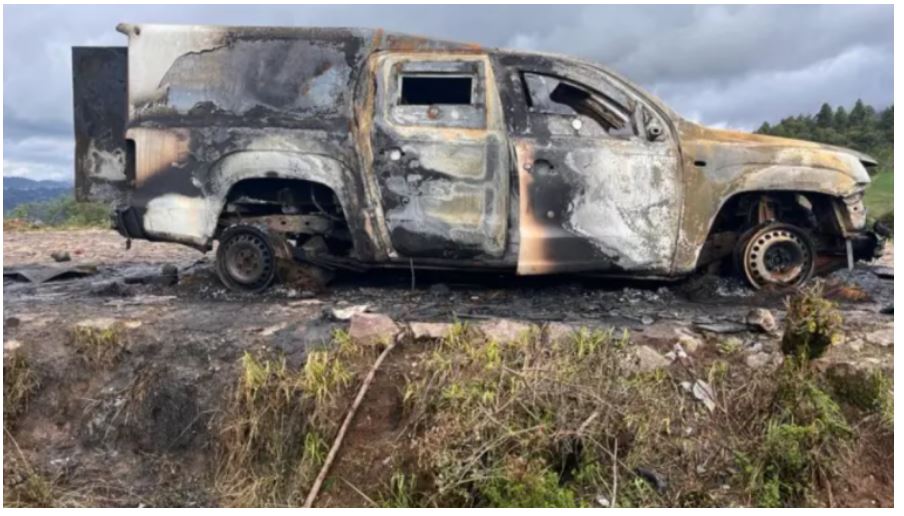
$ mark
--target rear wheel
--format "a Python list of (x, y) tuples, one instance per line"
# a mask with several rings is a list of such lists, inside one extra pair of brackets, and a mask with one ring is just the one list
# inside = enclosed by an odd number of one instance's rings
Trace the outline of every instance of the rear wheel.
[(236, 225), (226, 229), (221, 236), (216, 256), (216, 268), (218, 275), (225, 286), (236, 291), (259, 292), (267, 288), (273, 281), (276, 275), (276, 253), (266, 233), (254, 226)]
[(815, 246), (812, 240), (803, 229), (790, 224), (771, 222), (753, 228), (743, 235), (737, 245), (735, 255), (737, 264), (742, 276), (753, 288), (762, 288), (768, 285), (797, 286), (811, 278), (815, 270)]

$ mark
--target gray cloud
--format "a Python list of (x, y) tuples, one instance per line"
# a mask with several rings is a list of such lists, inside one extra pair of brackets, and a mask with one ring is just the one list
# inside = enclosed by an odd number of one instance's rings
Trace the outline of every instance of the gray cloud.
[(151, 23), (201, 23), (227, 25), (285, 25), (382, 27), (386, 29), (487, 45), (571, 54), (610, 66), (656, 94), (683, 116), (706, 123), (749, 130), (787, 115), (815, 111), (823, 101), (850, 106), (858, 98), (880, 107), (893, 103), (893, 6), (797, 6), (242, 6), (238, 5), (78, 6), (4, 6), (4, 175), (26, 175), (45, 178), (69, 178), (72, 174), (72, 149), (70, 47), (76, 45), (123, 45), (126, 39), (113, 29), (118, 22)]

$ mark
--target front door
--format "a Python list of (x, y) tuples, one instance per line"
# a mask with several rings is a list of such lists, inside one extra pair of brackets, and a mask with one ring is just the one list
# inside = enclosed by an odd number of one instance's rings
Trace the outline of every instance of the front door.
[(596, 271), (665, 274), (671, 270), (680, 216), (681, 183), (677, 148), (661, 119), (645, 104), (614, 85), (594, 76), (590, 70), (534, 61), (529, 64), (516, 61), (504, 64), (509, 81), (509, 101), (519, 106), (510, 110), (510, 128), (517, 159), (520, 201), (520, 242), (517, 271), (521, 274), (537, 274), (574, 271)]
[(495, 83), (486, 55), (421, 56), (414, 54), (384, 54), (376, 57), (375, 69), (377, 76), (371, 142), (373, 159), (372, 168), (379, 188), (386, 227), (396, 256), (447, 259), (499, 259), (505, 252), (509, 193), (508, 156)]

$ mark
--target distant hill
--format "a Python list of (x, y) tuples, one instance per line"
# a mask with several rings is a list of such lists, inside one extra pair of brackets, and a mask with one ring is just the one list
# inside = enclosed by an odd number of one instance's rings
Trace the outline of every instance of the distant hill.
[(73, 194), (73, 186), (70, 182), (47, 180), (35, 180), (23, 177), (11, 176), (3, 176), (3, 211), (5, 216), (18, 206), (27, 203), (46, 201)]

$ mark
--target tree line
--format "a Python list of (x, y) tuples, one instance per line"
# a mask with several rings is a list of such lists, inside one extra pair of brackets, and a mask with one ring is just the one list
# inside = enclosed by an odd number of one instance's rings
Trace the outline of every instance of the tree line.
[(818, 113), (814, 115), (802, 114), (785, 118), (775, 125), (765, 122), (756, 130), (756, 133), (808, 140), (851, 148), (872, 155), (878, 159), (882, 168), (891, 167), (894, 130), (893, 105), (879, 110), (859, 99), (849, 111), (843, 106), (833, 107), (827, 103), (823, 103)]

